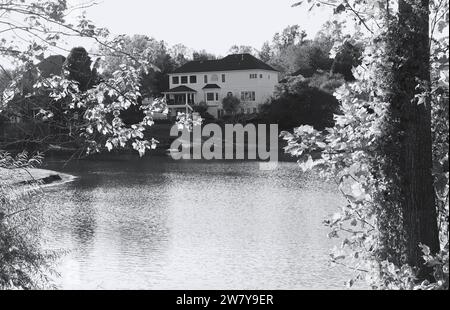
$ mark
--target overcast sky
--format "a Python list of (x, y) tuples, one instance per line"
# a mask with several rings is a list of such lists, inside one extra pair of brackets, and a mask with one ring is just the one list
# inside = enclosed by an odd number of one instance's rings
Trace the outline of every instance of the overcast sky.
[[(115, 34), (146, 34), (159, 40), (163, 40), (172, 45), (180, 43), (197, 50), (204, 49), (212, 53), (224, 56), (232, 45), (249, 45), (255, 48), (260, 49), (264, 41), (271, 40), (274, 34), (289, 25), (299, 24), (312, 38), (327, 19), (329, 19), (332, 13), (329, 9), (316, 9), (311, 12), (305, 7), (290, 7), (297, 0), (151, 0), (97, 0), (99, 4), (87, 10), (87, 16), (99, 26), (107, 27)], [(73, 4), (82, 4), (90, 1), (84, 0), (68, 0)]]

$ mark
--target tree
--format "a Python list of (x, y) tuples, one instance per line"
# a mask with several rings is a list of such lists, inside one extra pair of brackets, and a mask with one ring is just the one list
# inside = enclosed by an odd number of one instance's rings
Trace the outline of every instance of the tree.
[[(71, 122), (59, 123), (53, 120), (64, 131), (64, 135), (76, 137), (84, 143), (79, 153), (90, 153), (102, 150), (130, 146), (143, 156), (147, 150), (156, 146), (156, 140), (144, 140), (144, 131), (153, 124), (152, 114), (165, 106), (160, 100), (141, 107), (144, 117), (134, 124), (126, 125), (120, 117), (121, 113), (138, 104), (140, 80), (140, 72), (153, 68), (146, 49), (140, 53), (128, 51), (124, 45), (123, 37), (112, 37), (106, 29), (96, 27), (82, 14), (75, 26), (67, 22), (66, 17), (71, 12), (93, 6), (93, 2), (69, 9), (66, 0), (11, 0), (0, 2), (0, 32), (2, 36), (0, 43), (0, 69), (3, 74), (2, 99), (0, 109), (1, 116), (16, 112), (15, 100), (25, 103), (31, 98), (45, 98), (45, 105), (40, 99), (36, 103), (41, 109), (38, 115), (44, 115), (48, 121), (54, 118), (50, 110), (55, 107), (55, 103), (65, 101), (63, 113), (83, 108), (84, 114), (76, 125)], [(30, 158), (24, 152), (14, 157), (0, 150), (0, 173), (8, 177), (0, 179), (0, 289), (36, 289), (46, 287), (54, 254), (42, 251), (37, 241), (39, 221), (36, 213), (32, 213), (30, 198), (35, 198), (35, 191), (39, 190), (38, 183), (21, 186), (10, 182), (23, 181), (13, 176), (20, 170), (25, 170), (40, 163), (42, 157), (38, 155)], [(67, 77), (60, 75), (45, 62), (45, 56), (56, 51), (66, 50), (60, 40), (68, 37), (81, 37), (95, 42), (102, 47), (103, 54), (94, 53), (88, 56), (84, 49), (74, 49), (66, 63)], [(102, 72), (108, 69), (101, 57), (113, 54), (118, 57), (126, 55), (118, 70), (104, 74), (92, 88), (90, 76), (95, 71)], [(35, 143), (46, 144), (48, 136), (44, 136)], [(89, 56), (96, 57), (91, 71)], [(62, 59), (61, 57), (47, 59)]]
[(228, 53), (231, 54), (250, 54), (255, 56), (258, 55), (258, 51), (252, 47), (250, 46), (243, 45), (237, 46), (239, 45), (233, 45), (230, 49)]
[(235, 116), (238, 111), (240, 107), (241, 103), (240, 99), (232, 95), (229, 95), (222, 100), (222, 105), (225, 112), (229, 115)]
[(259, 58), (263, 61), (267, 63), (269, 63), (274, 56), (273, 53), (275, 52), (273, 52), (269, 42), (265, 41), (259, 53)]
[(305, 31), (301, 30), (300, 31), (300, 26), (296, 25), (291, 25), (293, 26), (288, 26), (280, 33), (276, 33), (273, 38), (273, 42), (275, 47), (279, 50), (283, 50), (289, 46), (297, 44), (301, 44), (306, 37), (307, 36)]
[(330, 51), (333, 43), (329, 42), (308, 41), (298, 47), (292, 51), (293, 68), (297, 71), (304, 70), (309, 70), (315, 72), (318, 70), (330, 70), (332, 65), (333, 61), (329, 56)]
[(185, 45), (181, 44), (176, 44), (169, 49), (169, 54), (174, 61), (175, 61), (175, 65), (176, 67), (180, 67), (188, 62), (191, 57), (192, 51), (189, 50)]
[[(377, 1), (370, 3), (355, 1), (346, 1), (344, 5), (337, 1), (328, 1), (329, 5), (335, 5), (335, 13), (350, 12), (360, 28), (353, 37), (365, 45), (364, 57), (360, 67), (356, 71), (356, 82), (344, 84), (336, 93), (341, 103), (342, 115), (335, 115), (336, 125), (325, 132), (319, 132), (308, 126), (302, 126), (285, 135), (290, 153), (304, 156), (301, 166), (306, 171), (316, 166), (329, 176), (338, 178), (339, 188), (348, 200), (348, 205), (326, 222), (331, 230), (329, 237), (336, 237), (349, 233), (343, 243), (344, 249), (330, 255), (337, 265), (355, 259), (359, 263), (352, 269), (365, 274), (373, 287), (419, 289), (448, 288), (448, 224), (441, 225), (442, 249), (439, 242), (438, 218), (448, 218), (448, 190), (442, 198), (437, 199), (433, 190), (443, 193), (436, 180), (448, 189), (448, 176), (438, 172), (433, 175), (433, 166), (440, 167), (445, 160), (439, 157), (446, 153), (448, 159), (448, 143), (444, 143), (435, 137), (433, 146), (431, 132), (439, 131), (448, 136), (448, 115), (436, 122), (431, 122), (432, 104), (434, 112), (440, 110), (443, 92), (448, 94), (448, 75), (442, 74), (442, 70), (448, 69), (448, 38), (443, 42), (429, 38), (430, 8), (434, 9), (431, 20), (432, 29), (439, 24), (440, 32), (448, 26), (448, 3), (441, 1), (414, 0), (408, 1), (398, 0), (398, 7), (393, 8), (391, 2)], [(431, 60), (441, 77), (431, 79)], [(319, 150), (323, 156), (318, 160), (313, 160), (309, 154)], [(439, 52), (430, 58), (430, 46)], [(435, 204), (441, 201), (444, 207), (438, 209)], [(433, 163), (433, 158), (440, 158)], [(363, 277), (359, 274), (356, 279)]]
[(306, 33), (297, 25), (286, 27), (281, 33), (276, 33), (271, 43), (265, 42), (259, 54), (260, 58), (278, 69), (282, 72), (282, 76), (289, 74), (294, 74), (300, 71), (310, 71), (311, 75), (318, 70), (330, 70), (333, 60), (328, 56), (333, 45), (333, 40), (329, 37), (322, 35), (313, 40), (306, 39)]
[[(152, 63), (152, 52), (151, 48), (129, 50), (126, 44), (126, 38), (122, 36), (113, 37), (106, 29), (95, 27), (84, 15), (80, 16), (78, 24), (74, 25), (67, 23), (64, 18), (68, 14), (66, 0), (30, 0), (26, 1), (14, 0), (0, 4), (2, 33), (7, 36), (14, 32), (24, 41), (1, 40), (0, 45), (1, 57), (13, 63), (17, 63), (20, 74), (3, 93), (4, 97), (4, 108), (12, 108), (8, 103), (19, 95), (25, 98), (30, 95), (47, 94), (51, 100), (60, 100), (64, 98), (69, 102), (68, 108), (84, 108), (85, 112), (79, 125), (70, 128), (71, 135), (81, 137), (84, 142), (80, 152), (96, 152), (106, 149), (129, 147), (136, 149), (142, 157), (146, 150), (154, 147), (154, 140), (146, 140), (143, 133), (147, 127), (153, 124), (151, 113), (165, 110), (161, 100), (141, 107), (144, 113), (139, 122), (132, 124), (125, 124), (120, 117), (122, 112), (139, 104), (140, 93), (141, 73), (156, 68)], [(38, 80), (31, 90), (16, 87), (23, 76), (27, 75), (28, 68), (44, 58), (45, 53), (56, 48), (62, 49), (60, 42), (61, 38), (77, 36), (92, 40), (101, 47), (100, 52), (91, 54), (96, 57), (92, 69), (102, 73), (102, 78), (94, 88), (84, 91), (73, 80), (54, 75), (50, 77), (38, 76)], [(109, 64), (104, 62), (103, 56), (117, 58), (120, 63), (117, 70), (108, 70)], [(77, 8), (82, 9), (95, 4), (89, 3)], [(52, 116), (48, 111), (43, 110), (41, 115)]]
[(395, 52), (393, 71), (392, 95), (390, 101), (392, 120), (395, 124), (395, 130), (403, 136), (398, 142), (398, 150), (401, 154), (397, 163), (400, 174), (399, 178), (402, 196), (403, 219), (405, 227), (407, 260), (410, 265), (420, 268), (421, 279), (432, 276), (430, 270), (424, 266), (423, 254), (419, 246), (421, 244), (427, 245), (434, 254), (439, 252), (440, 248), (433, 184), (432, 167), (431, 104), (429, 93), (431, 83), (430, 62), (429, 13), (429, 0), (421, 0), (409, 1), (399, 0), (398, 7), (398, 22), (391, 23), (392, 39), (388, 41), (390, 51)]
[(356, 79), (353, 75), (352, 70), (361, 64), (362, 50), (364, 49), (360, 46), (356, 46), (347, 41), (342, 45), (337, 53), (336, 57), (335, 57), (332, 65), (331, 70), (334, 73), (342, 74), (346, 81), (353, 81)]
[(64, 63), (63, 68), (67, 78), (78, 83), (79, 90), (84, 92), (93, 86), (96, 81), (96, 72), (91, 70), (91, 66), (92, 62), (90, 57), (87, 52), (83, 47), (76, 47), (71, 50), (67, 58)]
[(217, 58), (218, 57), (213, 54), (209, 53), (208, 52), (204, 50), (199, 50), (201, 51), (194, 51), (192, 56), (194, 61), (199, 61), (216, 60)]
[(339, 102), (334, 96), (316, 88), (305, 87), (295, 92), (284, 92), (279, 97), (272, 99), (270, 103), (263, 105), (261, 109), (261, 117), (266, 124), (278, 124), (281, 130), (291, 130), (301, 124), (313, 126), (319, 129), (323, 129), (334, 125), (333, 115), (338, 113)]

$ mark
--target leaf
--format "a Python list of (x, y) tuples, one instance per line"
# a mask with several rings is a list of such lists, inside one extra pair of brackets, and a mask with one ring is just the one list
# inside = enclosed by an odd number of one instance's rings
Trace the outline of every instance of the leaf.
[(346, 10), (346, 8), (344, 4), (341, 4), (334, 9), (334, 14), (340, 14), (341, 12), (345, 12)]
[(291, 5), (291, 7), (295, 7), (299, 6), (303, 4), (303, 1), (298, 1), (300, 2), (297, 2)]
[(323, 149), (326, 148), (327, 144), (323, 142), (316, 142), (316, 144), (318, 147)]
[(357, 182), (356, 182), (351, 186), (352, 194), (356, 199), (360, 199), (365, 196), (365, 191), (361, 184)]
[(423, 250), (421, 251), (425, 254), (423, 255), (429, 256), (431, 253), (430, 248), (428, 246), (421, 244), (418, 246)]
[(111, 151), (113, 148), (113, 144), (109, 141), (105, 144), (107, 145), (105, 145), (109, 152), (111, 152)]
[(314, 162), (311, 156), (309, 154), (308, 159), (306, 162), (300, 164), (300, 166), (304, 173), (305, 172), (306, 172), (310, 170), (314, 167)]
[(355, 282), (355, 281), (356, 280), (353, 279), (349, 280), (347, 283), (346, 281), (346, 285), (348, 288), (352, 288)]

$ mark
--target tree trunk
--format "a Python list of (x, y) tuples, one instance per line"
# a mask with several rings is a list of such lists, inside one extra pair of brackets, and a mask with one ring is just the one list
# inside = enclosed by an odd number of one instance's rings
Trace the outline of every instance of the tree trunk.
[[(422, 254), (419, 244), (427, 245), (433, 253), (439, 252), (439, 238), (436, 206), (435, 208), (432, 168), (431, 102), (429, 95), (421, 98), (416, 95), (429, 90), (430, 84), (429, 8), (429, 0), (399, 0), (399, 17), (396, 31), (396, 40), (397, 62), (394, 66), (394, 76), (393, 95), (391, 103), (398, 116), (399, 133), (400, 169), (401, 190), (403, 198), (402, 207), (404, 228), (406, 237), (406, 248), (407, 262), (411, 265), (419, 268), (421, 278), (430, 278), (430, 269), (423, 266)], [(417, 85), (424, 86), (419, 89)]]

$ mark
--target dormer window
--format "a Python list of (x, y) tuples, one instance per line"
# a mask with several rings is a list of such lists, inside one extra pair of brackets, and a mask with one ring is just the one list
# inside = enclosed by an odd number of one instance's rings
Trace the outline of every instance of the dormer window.
[(179, 84), (179, 77), (175, 76), (176, 77), (172, 77), (172, 84)]

